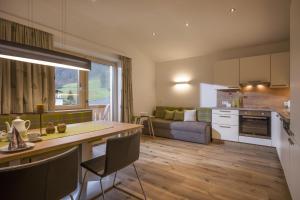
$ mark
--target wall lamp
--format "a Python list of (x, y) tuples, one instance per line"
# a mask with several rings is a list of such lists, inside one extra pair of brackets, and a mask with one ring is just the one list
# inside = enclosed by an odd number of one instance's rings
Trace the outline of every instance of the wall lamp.
[(188, 81), (179, 81), (181, 82), (176, 82), (173, 84), (177, 85), (190, 84), (192, 82)]
[(92, 70), (91, 69), (91, 61), (87, 59), (60, 52), (55, 51), (47, 49), (36, 47), (31, 46), (13, 42), (4, 40), (0, 40), (0, 58), (8, 59), (18, 61), (42, 65), (72, 69), (88, 71)]

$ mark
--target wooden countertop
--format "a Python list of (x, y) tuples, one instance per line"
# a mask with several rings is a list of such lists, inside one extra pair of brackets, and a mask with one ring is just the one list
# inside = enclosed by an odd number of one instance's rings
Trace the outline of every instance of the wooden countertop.
[(94, 141), (99, 140), (103, 138), (119, 134), (124, 132), (137, 130), (142, 128), (142, 125), (113, 122), (109, 122), (99, 121), (93, 123), (99, 123), (112, 126), (113, 127), (97, 131), (90, 132), (64, 137), (48, 140), (43, 141), (35, 143), (35, 147), (32, 149), (14, 153), (0, 153), (0, 163), (8, 162), (10, 161), (32, 156), (49, 152), (61, 149), (79, 145), (80, 144)]

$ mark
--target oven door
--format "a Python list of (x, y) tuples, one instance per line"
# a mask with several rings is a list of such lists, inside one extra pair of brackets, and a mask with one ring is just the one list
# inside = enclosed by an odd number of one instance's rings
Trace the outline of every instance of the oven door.
[(270, 138), (270, 117), (256, 116), (247, 116), (243, 115), (245, 116), (240, 116), (240, 134), (243, 135), (249, 136), (266, 138)]

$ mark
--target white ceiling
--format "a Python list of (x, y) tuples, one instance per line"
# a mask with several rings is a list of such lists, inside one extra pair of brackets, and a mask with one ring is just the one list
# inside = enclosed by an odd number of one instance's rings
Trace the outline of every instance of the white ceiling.
[[(289, 12), (290, 0), (68, 0), (69, 31), (79, 34), (84, 34), (91, 40), (98, 41), (97, 29), (105, 32), (108, 37), (111, 29), (117, 32), (156, 62), (198, 56), (221, 50), (253, 45), (275, 42), (289, 39)], [(48, 1), (42, 0), (48, 11), (53, 13), (57, 12), (57, 8), (50, 5), (60, 5), (60, 1), (56, 0)], [(52, 16), (58, 20), (51, 20), (54, 26), (59, 27), (59, 14)], [(75, 28), (78, 23), (86, 25), (84, 29)], [(236, 8), (236, 12), (230, 14), (230, 8)], [(187, 21), (191, 25), (187, 28), (185, 24)], [(151, 35), (154, 31), (158, 34), (154, 37)], [(50, 17), (44, 15), (45, 19)]]

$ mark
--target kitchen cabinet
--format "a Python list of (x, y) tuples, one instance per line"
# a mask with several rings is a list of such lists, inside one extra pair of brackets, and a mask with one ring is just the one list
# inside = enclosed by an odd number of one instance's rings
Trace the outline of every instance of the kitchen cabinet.
[(273, 147), (277, 147), (279, 146), (280, 138), (281, 128), (281, 124), (280, 115), (276, 112), (272, 112), (271, 117), (271, 131), (272, 145)]
[(212, 135), (213, 139), (218, 139), (232, 141), (238, 141), (239, 133), (239, 111), (237, 110), (216, 109), (215, 109), (213, 109), (212, 112)]
[(270, 55), (259, 55), (261, 56), (248, 57), (244, 58), (240, 58), (240, 83), (244, 84), (253, 81), (271, 82), (270, 81)]
[(244, 143), (259, 145), (266, 146), (272, 146), (272, 141), (269, 139), (260, 138), (250, 137), (240, 135), (239, 138), (239, 142)]
[(239, 59), (229, 59), (231, 60), (226, 60), (220, 61), (216, 63), (215, 64), (213, 68), (214, 72), (214, 84), (219, 85), (226, 86), (230, 88), (239, 88)]
[(280, 139), (281, 141), (280, 156), (281, 160), (281, 164), (284, 171), (285, 176), (287, 180), (289, 179), (290, 169), (289, 170), (290, 164), (290, 152), (289, 137), (287, 133), (283, 128), (282, 130)]
[(286, 131), (283, 127), (283, 122), (281, 122), (281, 126), (280, 137), (276, 147), (284, 173), (289, 189), (293, 199), (300, 199), (299, 185), (300, 175), (299, 171), (300, 167), (300, 144), (296, 139), (292, 133)]
[(270, 87), (277, 88), (285, 87), (289, 87), (290, 83), (290, 56), (289, 52), (285, 52), (281, 53), (271, 54), (271, 83)]
[(300, 177), (299, 168), (300, 170), (300, 143), (297, 141), (292, 137), (291, 140), (292, 144), (290, 146), (290, 177), (288, 181), (288, 182), (293, 199), (300, 199), (299, 183)]

